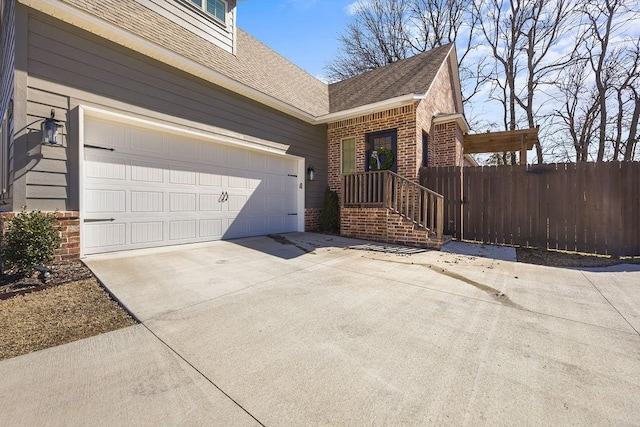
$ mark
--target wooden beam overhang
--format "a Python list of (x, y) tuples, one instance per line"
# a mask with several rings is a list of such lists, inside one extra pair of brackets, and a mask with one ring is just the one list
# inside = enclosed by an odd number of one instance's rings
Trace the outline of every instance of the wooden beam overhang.
[(501, 152), (520, 152), (520, 164), (526, 164), (526, 152), (532, 149), (538, 137), (538, 128), (530, 128), (531, 129), (495, 132), (489, 132), (481, 134), (464, 135), (463, 141), (464, 143), (464, 154), (490, 153)]

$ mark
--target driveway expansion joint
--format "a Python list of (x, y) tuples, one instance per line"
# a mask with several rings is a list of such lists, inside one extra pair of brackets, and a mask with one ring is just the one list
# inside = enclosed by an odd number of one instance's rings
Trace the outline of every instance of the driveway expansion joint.
[(607, 302), (625, 321), (635, 332), (639, 337), (640, 335), (640, 331), (637, 330), (632, 324), (611, 302), (600, 290), (585, 274), (583, 271), (580, 271), (581, 274)]
[(220, 387), (200, 370), (190, 362), (171, 346), (146, 325), (147, 324), (142, 323), (146, 330), (150, 332), (155, 338), (165, 346), (173, 353), (183, 361), (189, 366), (203, 378), (212, 385), (244, 412), (260, 425), (264, 427), (265, 425), (243, 406)]

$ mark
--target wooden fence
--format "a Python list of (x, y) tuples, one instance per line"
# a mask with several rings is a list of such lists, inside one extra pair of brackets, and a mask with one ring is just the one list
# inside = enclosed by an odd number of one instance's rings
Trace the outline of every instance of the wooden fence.
[(607, 163), (580, 163), (519, 166), (422, 168), (420, 184), (443, 195), (445, 199), (444, 214), (444, 232), (457, 238), (481, 242), (525, 246), (621, 256), (640, 256), (640, 162), (611, 162)]

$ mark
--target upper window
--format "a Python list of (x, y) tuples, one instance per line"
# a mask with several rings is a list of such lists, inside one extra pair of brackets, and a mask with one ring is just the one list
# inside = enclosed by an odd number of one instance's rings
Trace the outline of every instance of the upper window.
[(342, 174), (346, 174), (355, 173), (356, 165), (356, 147), (355, 138), (342, 139), (341, 150), (341, 166)]
[(194, 4), (219, 20), (224, 23), (226, 22), (227, 2), (220, 0), (191, 0)]

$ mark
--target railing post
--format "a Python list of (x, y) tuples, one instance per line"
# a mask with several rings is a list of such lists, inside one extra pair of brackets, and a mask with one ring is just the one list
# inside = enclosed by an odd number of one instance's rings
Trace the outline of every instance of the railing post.
[(444, 220), (444, 197), (436, 197), (437, 213), (437, 228), (436, 226), (437, 232), (437, 237), (440, 242), (443, 238)]

